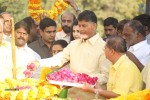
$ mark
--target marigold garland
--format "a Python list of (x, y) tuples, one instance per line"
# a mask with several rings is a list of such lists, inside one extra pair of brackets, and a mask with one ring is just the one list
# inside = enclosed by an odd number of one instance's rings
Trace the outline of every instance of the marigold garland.
[(40, 20), (39, 15), (42, 14), (48, 14), (50, 18), (56, 20), (57, 16), (64, 10), (69, 6), (68, 2), (66, 2), (63, 0), (57, 0), (54, 5), (50, 10), (44, 10), (42, 9), (40, 4), (41, 2), (41, 0), (29, 0), (29, 2), (28, 9), (31, 17), (35, 19), (35, 20), (39, 22)]

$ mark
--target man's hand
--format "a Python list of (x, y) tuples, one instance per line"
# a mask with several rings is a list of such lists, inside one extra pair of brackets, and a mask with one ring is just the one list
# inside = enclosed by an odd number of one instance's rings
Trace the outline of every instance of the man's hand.
[(92, 92), (94, 92), (94, 88), (92, 88), (90, 84), (86, 83), (83, 84), (85, 85), (81, 88), (85, 91)]
[(37, 68), (40, 67), (40, 63), (38, 61), (35, 61), (31, 62), (27, 65), (27, 69), (33, 72), (36, 71)]
[(75, 4), (75, 1), (73, 0), (64, 0), (64, 1), (69, 3), (73, 8)]
[(50, 67), (52, 70), (56, 70), (60, 68), (59, 66), (52, 66)]
[(30, 62), (27, 66), (27, 70), (26, 70), (22, 73), (25, 74), (25, 77), (30, 78), (32, 76), (33, 72), (35, 72), (40, 65), (38, 61), (32, 61), (34, 62)]
[(45, 18), (49, 18), (50, 17), (48, 13), (46, 12), (42, 12), (44, 13), (40, 13), (39, 16), (40, 20), (41, 20)]

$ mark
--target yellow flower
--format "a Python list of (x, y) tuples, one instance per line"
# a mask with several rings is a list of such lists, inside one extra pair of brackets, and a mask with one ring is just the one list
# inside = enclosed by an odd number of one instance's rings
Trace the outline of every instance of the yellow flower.
[(48, 67), (43, 67), (41, 72), (40, 75), (40, 80), (46, 80), (46, 78), (47, 74), (51, 72), (53, 70)]
[(41, 99), (42, 98), (46, 98), (51, 95), (50, 94), (50, 93), (48, 88), (40, 86), (39, 88), (38, 86), (38, 94), (37, 98)]
[(35, 88), (31, 89), (28, 93), (27, 100), (36, 100), (38, 92), (37, 88)]
[[(150, 90), (143, 90), (143, 91), (140, 91), (126, 95), (123, 95), (113, 99), (110, 99), (110, 100), (150, 100), (150, 96), (148, 97), (148, 94), (150, 94)], [(147, 98), (148, 98), (148, 99)]]

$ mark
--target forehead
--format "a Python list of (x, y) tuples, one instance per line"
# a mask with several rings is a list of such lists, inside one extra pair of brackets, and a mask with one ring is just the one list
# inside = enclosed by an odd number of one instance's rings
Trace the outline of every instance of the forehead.
[(116, 29), (112, 26), (114, 25), (107, 25), (109, 26), (104, 26), (104, 29)]
[(62, 50), (63, 49), (61, 45), (59, 44), (55, 44), (54, 46), (53, 44), (52, 50)]
[(66, 13), (62, 15), (62, 20), (73, 20), (74, 18), (74, 16), (70, 13)]
[(80, 20), (82, 21), (78, 21), (78, 25), (80, 26), (81, 25), (89, 25), (93, 23), (85, 20)]
[(43, 30), (50, 31), (56, 30), (56, 26), (50, 26), (48, 27), (47, 27)]
[(15, 30), (18, 32), (24, 33), (28, 33), (27, 32), (24, 28), (21, 27)]
[(13, 17), (9, 14), (7, 13), (6, 13), (4, 14), (2, 14), (2, 15), (4, 19), (9, 19)]
[(78, 25), (74, 25), (73, 28), (78, 29), (80, 27)]
[(123, 29), (123, 33), (129, 33), (133, 32), (133, 30), (130, 26), (126, 25), (125, 25)]

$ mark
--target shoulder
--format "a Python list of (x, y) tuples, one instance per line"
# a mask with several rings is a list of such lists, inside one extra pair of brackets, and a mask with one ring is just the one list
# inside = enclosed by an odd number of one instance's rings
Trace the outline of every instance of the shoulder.
[(35, 48), (39, 48), (40, 47), (40, 43), (39, 39), (27, 45), (31, 48), (34, 49)]
[(40, 55), (38, 54), (33, 50), (29, 47), (27, 47), (27, 49), (29, 52), (30, 53), (36, 57), (40, 59), (41, 59)]

